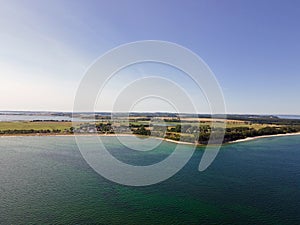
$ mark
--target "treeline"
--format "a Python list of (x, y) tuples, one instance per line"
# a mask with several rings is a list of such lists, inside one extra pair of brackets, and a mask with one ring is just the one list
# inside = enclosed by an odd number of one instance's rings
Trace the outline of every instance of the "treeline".
[(0, 130), (0, 133), (1, 135), (6, 134), (36, 134), (40, 133), (42, 134), (53, 133), (58, 134), (56, 133), (61, 133), (61, 130), (57, 129), (51, 129), (53, 130), (45, 129), (38, 130), (34, 129), (17, 129), (19, 130), (15, 129), (13, 130), (7, 129), (9, 130)]
[(293, 126), (300, 125), (300, 120), (298, 119), (288, 119), (280, 118), (276, 116), (267, 116), (249, 115), (229, 115), (228, 114), (227, 119), (234, 120), (241, 120), (246, 121), (250, 123), (266, 124), (281, 125)]
[(151, 135), (151, 131), (150, 130), (146, 130), (144, 125), (141, 125), (140, 127), (134, 130), (132, 130), (133, 134), (140, 135), (150, 136)]
[[(142, 125), (133, 131), (134, 134), (143, 135), (147, 136), (151, 135), (159, 137), (163, 137), (169, 139), (179, 141), (194, 143), (196, 142), (200, 144), (208, 144), (209, 140), (213, 142), (217, 140), (219, 141), (223, 134), (223, 132), (215, 130), (214, 134), (211, 138), (212, 131), (210, 126), (206, 125), (198, 127), (189, 125), (184, 126), (178, 125), (175, 127), (168, 128), (166, 132), (162, 130), (158, 130), (158, 131), (146, 129), (144, 125)], [(247, 127), (240, 127), (226, 128), (223, 140), (223, 143), (226, 143), (250, 137), (254, 137), (267, 135), (271, 135), (293, 133), (300, 132), (300, 126), (268, 126), (260, 129), (256, 129)], [(197, 139), (198, 133), (199, 135)]]
[(70, 120), (32, 120), (29, 122), (73, 122)]
[(224, 143), (225, 143), (241, 139), (246, 139), (244, 138), (252, 137), (268, 135), (284, 134), (291, 133), (300, 132), (300, 127), (298, 126), (292, 126), (274, 127), (268, 126), (257, 130), (252, 128), (243, 127), (227, 128), (225, 134), (224, 139)]
[[(219, 140), (220, 137), (223, 138), (223, 130), (212, 132), (212, 128), (208, 125), (193, 126), (191, 125), (178, 125), (174, 127), (141, 125), (132, 124), (128, 127), (122, 126), (113, 127), (111, 123), (100, 123), (94, 124), (86, 123), (76, 127), (72, 127), (63, 130), (57, 129), (14, 129), (0, 130), (0, 135), (27, 134), (53, 134), (62, 133), (66, 134), (79, 133), (95, 133), (99, 134), (128, 133), (132, 133), (138, 135), (161, 137), (168, 139), (187, 142), (191, 143), (208, 144), (209, 140)], [(291, 133), (300, 132), (300, 125), (269, 126), (258, 129), (243, 126), (239, 127), (226, 128), (223, 143), (226, 143), (250, 137), (254, 137), (266, 135), (271, 135)], [(214, 133), (214, 136), (210, 135)]]

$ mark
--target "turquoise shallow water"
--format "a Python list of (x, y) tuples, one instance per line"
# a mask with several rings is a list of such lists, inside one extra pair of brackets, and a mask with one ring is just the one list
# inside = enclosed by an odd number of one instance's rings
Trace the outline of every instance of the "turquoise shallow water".
[[(110, 182), (94, 172), (83, 159), (76, 145), (73, 137), (0, 137), (0, 224), (300, 224), (300, 136), (292, 136), (265, 139), (223, 146), (218, 156), (208, 170), (200, 173), (197, 169), (203, 151), (199, 148), (187, 165), (176, 175), (164, 182), (149, 187), (127, 187)], [(166, 157), (174, 149), (175, 144), (165, 142), (155, 151), (142, 153), (131, 151), (123, 147), (111, 137), (106, 137), (105, 141), (110, 147), (111, 153), (118, 158), (132, 164), (145, 165), (157, 162)]]

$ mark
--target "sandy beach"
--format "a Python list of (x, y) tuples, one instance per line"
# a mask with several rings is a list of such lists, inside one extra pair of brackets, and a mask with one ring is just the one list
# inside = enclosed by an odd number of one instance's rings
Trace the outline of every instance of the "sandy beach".
[(23, 134), (17, 135), (19, 134), (7, 135), (0, 135), (0, 138), (4, 138), (11, 137), (11, 138), (16, 137), (42, 137), (46, 136), (55, 137), (68, 137), (68, 136), (72, 137), (81, 136), (89, 137), (95, 136), (112, 137), (116, 136), (120, 137), (124, 137), (128, 136), (129, 137), (131, 136), (145, 138), (153, 138), (158, 140), (165, 141), (177, 144), (192, 145), (203, 146), (202, 144), (198, 144), (187, 142), (178, 141), (170, 139), (160, 138), (162, 137), (147, 136), (143, 136), (132, 134), (50, 134), (42, 133), (40, 134)]
[[(70, 137), (81, 136), (90, 137), (94, 136), (109, 137), (116, 137), (114, 136), (123, 137), (135, 137), (150, 138), (154, 138), (158, 140), (165, 141), (177, 144), (189, 145), (206, 146), (202, 144), (197, 144), (188, 142), (178, 141), (175, 140), (158, 137), (148, 136), (143, 136), (132, 134), (46, 134), (42, 133), (40, 134), (22, 134), (18, 135), (14, 134), (15, 135), (0, 135), (0, 138), (9, 137), (42, 137), (46, 136), (55, 137)], [(270, 135), (266, 135), (253, 137), (249, 137), (247, 138), (234, 141), (231, 141), (223, 144), (232, 144), (257, 140), (258, 139), (267, 138), (278, 137), (291, 136), (300, 135), (300, 132), (296, 133), (278, 134)]]
[(250, 137), (243, 139), (238, 140), (226, 143), (229, 144), (238, 143), (242, 142), (246, 142), (255, 140), (265, 138), (277, 137), (290, 136), (300, 135), (300, 132), (296, 133), (290, 133), (284, 134), (268, 135), (258, 136), (254, 137)]

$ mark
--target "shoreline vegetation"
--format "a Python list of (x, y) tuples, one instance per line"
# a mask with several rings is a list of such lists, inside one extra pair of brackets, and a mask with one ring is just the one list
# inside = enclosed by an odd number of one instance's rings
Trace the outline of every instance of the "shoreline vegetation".
[[(91, 137), (95, 136), (110, 137), (117, 137), (115, 136), (124, 137), (134, 137), (147, 138), (151, 138), (160, 140), (173, 143), (178, 144), (190, 145), (205, 146), (204, 144), (199, 144), (188, 142), (178, 141), (170, 139), (162, 138), (153, 136), (149, 136), (130, 134), (78, 134), (72, 133), (74, 134), (70, 134), (64, 133), (66, 134), (44, 133), (36, 133), (32, 134), (18, 134), (0, 135), (0, 138), (7, 137), (43, 137), (47, 136), (52, 137), (73, 137), (78, 136)], [(232, 144), (246, 142), (267, 138), (281, 137), (290, 136), (296, 136), (300, 135), (300, 131), (295, 133), (287, 133), (283, 134), (265, 135), (261, 136), (249, 137), (229, 142), (222, 143), (224, 144), (222, 145), (228, 144)]]
[[(272, 116), (234, 115), (228, 115), (226, 119), (215, 119), (207, 117), (198, 117), (187, 115), (183, 117), (179, 117), (175, 115), (150, 115), (140, 113), (129, 117), (120, 116), (112, 121), (109, 115), (93, 117), (90, 115), (83, 115), (84, 119), (89, 119), (89, 121), (83, 121), (72, 122), (69, 120), (42, 120), (20, 121), (0, 121), (0, 136), (6, 137), (9, 136), (69, 136), (80, 135), (89, 136), (93, 135), (110, 136), (118, 135), (119, 136), (136, 136), (142, 138), (150, 137), (174, 143), (204, 146), (204, 145), (217, 143), (225, 132), (222, 144), (228, 144), (254, 140), (262, 138), (293, 135), (300, 135), (300, 120), (292, 119), (282, 119)], [(226, 123), (226, 129), (218, 128), (218, 124)], [(92, 117), (96, 120), (91, 121)], [(213, 126), (212, 122), (216, 123)]]

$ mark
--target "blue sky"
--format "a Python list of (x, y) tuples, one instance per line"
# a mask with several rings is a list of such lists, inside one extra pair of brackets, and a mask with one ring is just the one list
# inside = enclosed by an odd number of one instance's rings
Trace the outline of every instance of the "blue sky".
[[(86, 70), (96, 58), (118, 45), (141, 40), (161, 40), (173, 42), (186, 47), (198, 54), (212, 69), (223, 90), (228, 113), (300, 114), (299, 98), (300, 92), (300, 1), (158, 1), (79, 1), (33, 1), (13, 1), (0, 1), (0, 110), (44, 110), (71, 111), (77, 88)], [(109, 110), (109, 99), (101, 106), (96, 110)], [(194, 98), (199, 97), (194, 93)]]

